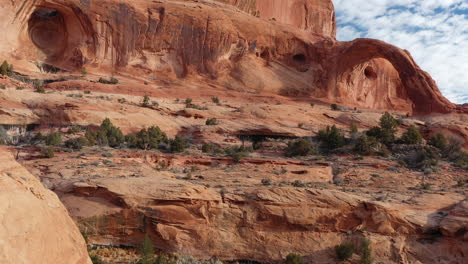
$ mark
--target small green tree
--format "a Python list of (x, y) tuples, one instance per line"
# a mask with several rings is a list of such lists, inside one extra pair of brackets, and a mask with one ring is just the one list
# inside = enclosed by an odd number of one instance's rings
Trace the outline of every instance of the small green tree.
[(428, 143), (428, 144), (433, 146), (437, 148), (442, 151), (444, 151), (447, 147), (448, 142), (446, 138), (443, 134), (439, 133), (437, 133), (437, 134), (431, 137)]
[(69, 148), (77, 150), (81, 150), (84, 146), (88, 145), (88, 141), (86, 137), (79, 137), (77, 138), (70, 139), (66, 141), (65, 140), (65, 145), (68, 149)]
[(372, 264), (373, 262), (372, 253), (371, 244), (370, 240), (366, 238), (362, 238), (361, 243), (361, 251), (360, 249), (361, 256), (360, 263), (363, 264)]
[(141, 258), (139, 262), (141, 264), (153, 264), (154, 262), (154, 249), (153, 244), (148, 234), (145, 234), (145, 237), (140, 250)]
[(287, 255), (286, 260), (286, 264), (303, 264), (303, 261), (302, 256), (301, 256), (297, 254), (291, 253)]
[(314, 149), (312, 145), (311, 146), (311, 142), (305, 139), (300, 139), (289, 142), (288, 146), (285, 151), (285, 155), (288, 157), (301, 156), (306, 156), (312, 153)]
[(207, 119), (205, 124), (209, 126), (218, 125), (219, 123), (217, 119), (215, 118), (211, 118)]
[(0, 74), (4, 76), (10, 75), (9, 74), (9, 65), (7, 61), (5, 60), (0, 67)]
[(84, 76), (88, 75), (86, 74), (88, 73), (86, 68), (84, 67), (82, 67), (81, 71), (81, 75)]
[(220, 103), (220, 101), (218, 97), (212, 97), (211, 99), (213, 103), (218, 104)]
[(148, 95), (145, 95), (143, 98), (142, 102), (142, 106), (144, 107), (148, 107), (149, 105), (150, 99)]
[(97, 255), (91, 255), (90, 258), (93, 264), (104, 264), (100, 257)]
[(58, 132), (52, 132), (48, 134), (45, 139), (45, 144), (49, 146), (59, 146), (61, 143), (62, 145), (62, 137), (60, 133)]
[(319, 131), (318, 136), (319, 139), (322, 143), (322, 147), (323, 147), (327, 150), (332, 150), (341, 147), (345, 145), (345, 138), (342, 131), (339, 129), (334, 125), (332, 127), (328, 126), (327, 127), (326, 129), (322, 130)]
[(170, 148), (171, 152), (176, 153), (176, 152), (179, 153), (185, 151), (185, 149), (187, 145), (187, 140), (184, 136), (178, 135), (174, 138), (174, 139), (170, 141)]
[(349, 259), (353, 255), (354, 251), (354, 247), (353, 243), (349, 242), (347, 242), (336, 246), (335, 249), (335, 251), (339, 260), (342, 261)]
[(340, 106), (336, 104), (331, 104), (331, 106), (330, 106), (332, 110), (336, 111), (340, 110)]
[(356, 140), (356, 143), (354, 147), (354, 151), (362, 155), (371, 155), (375, 153), (378, 149), (379, 144), (376, 138), (363, 135)]
[(41, 152), (43, 156), (43, 157), (48, 158), (53, 158), (55, 155), (54, 151), (51, 147), (41, 148)]
[(356, 124), (357, 123), (352, 122), (354, 123), (351, 123), (350, 128), (350, 134), (354, 134), (358, 133), (358, 128)]
[(402, 136), (401, 138), (401, 142), (405, 144), (419, 144), (422, 142), (423, 138), (419, 130), (413, 125), (412, 124)]

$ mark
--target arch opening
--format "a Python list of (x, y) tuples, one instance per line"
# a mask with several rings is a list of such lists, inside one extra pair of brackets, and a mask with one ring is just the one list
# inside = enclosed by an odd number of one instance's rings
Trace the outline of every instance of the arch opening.
[(370, 66), (369, 66), (365, 68), (364, 73), (365, 77), (372, 80), (377, 79), (377, 74), (374, 68)]
[(293, 56), (293, 61), (297, 63), (303, 64), (304, 62), (305, 64), (307, 59), (306, 56), (303, 54), (297, 54)]

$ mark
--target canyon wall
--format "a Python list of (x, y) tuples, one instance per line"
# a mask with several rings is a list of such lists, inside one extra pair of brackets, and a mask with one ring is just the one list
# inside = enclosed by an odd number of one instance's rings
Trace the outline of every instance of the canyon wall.
[[(334, 40), (336, 26), (332, 1), (219, 1), (233, 5), (247, 12), (211, 1), (101, 1), (47, 0), (43, 1), (2, 1), (2, 14), (4, 18), (0, 24), (6, 36), (2, 43), (0, 54), (24, 69), (34, 70), (35, 64), (46, 63), (70, 71), (78, 71), (83, 67), (114, 72), (126, 72), (137, 75), (155, 75), (161, 78), (188, 78), (192, 76), (201, 76), (232, 88), (280, 93), (290, 96), (314, 97), (351, 106), (398, 110), (417, 113), (446, 112), (455, 111), (457, 107), (442, 96), (432, 78), (419, 68), (407, 52), (380, 41), (363, 39), (350, 42), (339, 42)], [(247, 14), (259, 12), (260, 18)], [(372, 67), (363, 67), (367, 63), (373, 63)], [(374, 64), (373, 59), (379, 59), (380, 63)]]

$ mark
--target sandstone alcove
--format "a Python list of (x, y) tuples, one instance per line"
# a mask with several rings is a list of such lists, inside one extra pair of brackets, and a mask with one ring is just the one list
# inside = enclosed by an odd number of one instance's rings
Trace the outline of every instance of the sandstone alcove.
[(38, 7), (31, 14), (28, 20), (28, 28), (27, 32), (30, 40), (37, 49), (37, 58), (41, 63), (67, 70), (73, 70), (80, 69), (86, 61), (82, 52), (91, 52), (95, 49), (94, 32), (93, 28), (88, 18), (79, 9), (75, 8), (53, 5), (55, 6), (42, 6)]

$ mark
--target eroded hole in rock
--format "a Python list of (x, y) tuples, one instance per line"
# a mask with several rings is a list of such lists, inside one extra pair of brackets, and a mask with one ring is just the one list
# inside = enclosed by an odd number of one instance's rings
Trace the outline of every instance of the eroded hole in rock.
[(307, 60), (305, 55), (303, 54), (297, 54), (293, 56), (293, 60), (297, 63), (298, 63), (302, 64), (306, 62), (306, 60)]
[(49, 8), (39, 8), (31, 16), (28, 22), (28, 27), (29, 35), (33, 44), (43, 52), (46, 56), (48, 61), (57, 60), (64, 52), (67, 47), (68, 34), (64, 16), (57, 10)]
[(369, 66), (365, 68), (364, 72), (365, 76), (369, 79), (375, 79), (377, 78), (377, 74), (373, 67)]

